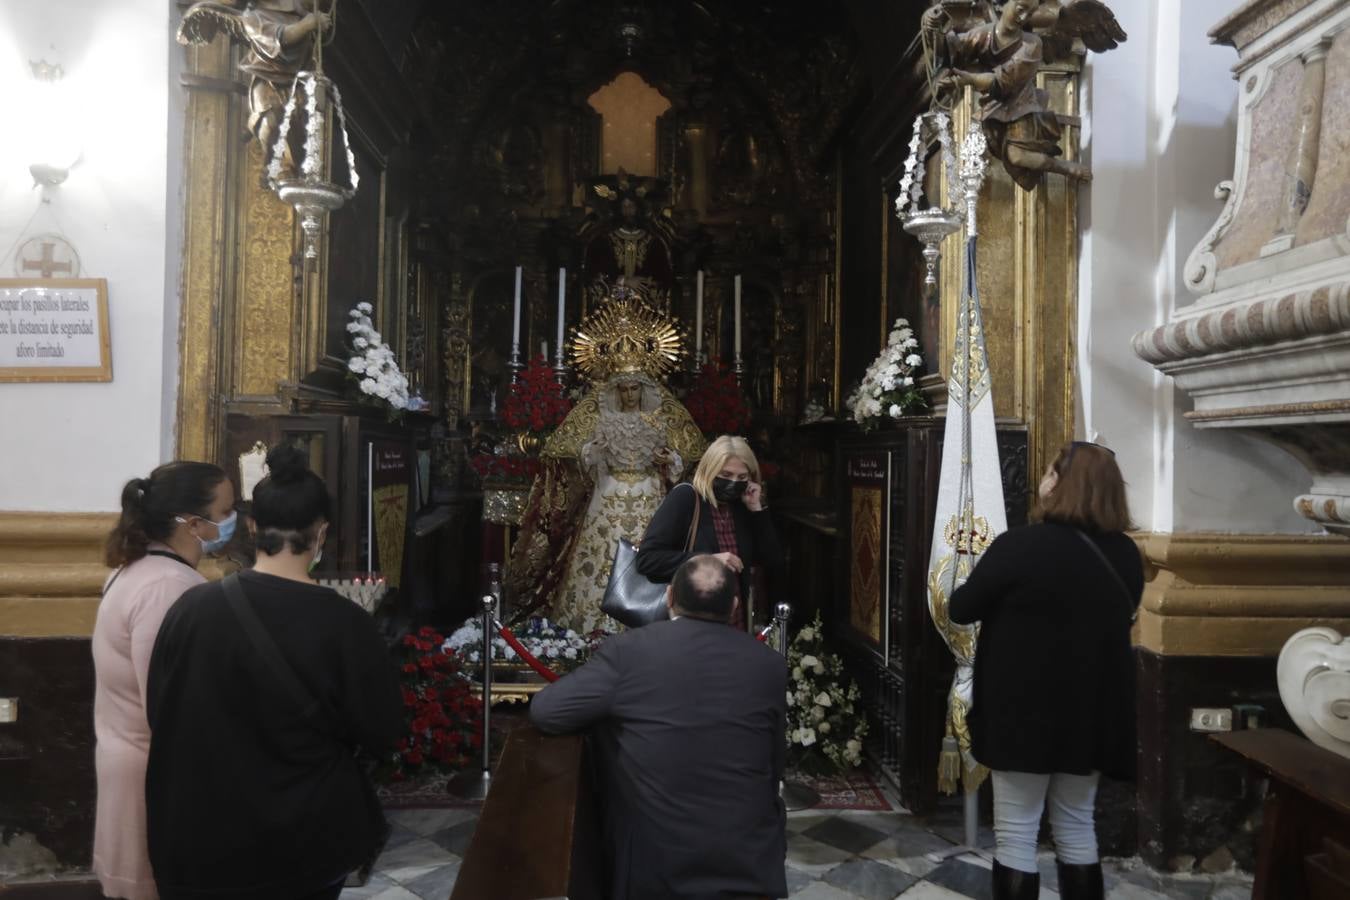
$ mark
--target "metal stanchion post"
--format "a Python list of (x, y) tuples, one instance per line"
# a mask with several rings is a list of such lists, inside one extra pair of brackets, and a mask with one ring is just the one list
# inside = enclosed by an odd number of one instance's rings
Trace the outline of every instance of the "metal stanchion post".
[(481, 772), (463, 772), (453, 777), (448, 784), (448, 792), (457, 797), (468, 800), (482, 800), (486, 798), (491, 784), (490, 735), (492, 663), (492, 639), (497, 602), (497, 598), (489, 593), (481, 598), (482, 618), (482, 709)]
[[(780, 785), (780, 796), (787, 811), (805, 810), (816, 806), (821, 800), (819, 793), (807, 785), (800, 782), (784, 780)], [(776, 604), (774, 617), (777, 627), (778, 649), (786, 661), (788, 654), (788, 633), (787, 628), (791, 613), (791, 606), (786, 603)]]

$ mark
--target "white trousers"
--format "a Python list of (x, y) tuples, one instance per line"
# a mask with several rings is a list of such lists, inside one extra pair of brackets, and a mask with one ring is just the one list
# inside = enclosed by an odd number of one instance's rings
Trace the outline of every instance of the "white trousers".
[(1004, 771), (996, 771), (992, 773), (994, 797), (994, 825), (996, 836), (996, 857), (1003, 866), (1025, 872), (1036, 872), (1037, 839), (1042, 815), (1048, 803), (1050, 825), (1059, 861), (1072, 865), (1091, 864), (1099, 861), (1094, 824), (1094, 809), (1099, 775), (1041, 774)]

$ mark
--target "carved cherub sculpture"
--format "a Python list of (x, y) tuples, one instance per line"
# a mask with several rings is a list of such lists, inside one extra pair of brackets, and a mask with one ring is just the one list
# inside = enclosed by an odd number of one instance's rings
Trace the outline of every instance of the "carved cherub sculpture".
[[(315, 35), (327, 30), (331, 23), (331, 0), (203, 0), (194, 4), (185, 12), (177, 34), (177, 41), (184, 45), (209, 43), (221, 31), (244, 43), (246, 47), (238, 68), (250, 75), (248, 128), (261, 144), (264, 154), (264, 172), (270, 163), (284, 107), (294, 78), (311, 57)], [(289, 146), (283, 146), (282, 172), (293, 175), (294, 169)]]
[(1087, 165), (1062, 159), (1060, 124), (1045, 91), (1036, 86), (1036, 75), (1048, 56), (1057, 57), (1084, 48), (1099, 52), (1114, 48), (1127, 37), (1110, 10), (1099, 0), (1007, 0), (1000, 8), (988, 0), (942, 0), (924, 13), (922, 28), (928, 68), (934, 84), (935, 104), (950, 105), (953, 93), (968, 85), (982, 96), (981, 115), (990, 150), (1017, 183), (1029, 191), (1037, 185), (1046, 171), (1088, 181), (1092, 177)]

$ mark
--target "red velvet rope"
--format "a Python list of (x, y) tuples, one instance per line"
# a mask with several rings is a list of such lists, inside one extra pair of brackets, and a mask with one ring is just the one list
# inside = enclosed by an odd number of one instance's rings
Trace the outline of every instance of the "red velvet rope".
[(770, 624), (756, 634), (756, 639), (762, 643), (767, 642), (768, 636), (776, 626), (772, 624)]
[(508, 628), (499, 622), (494, 622), (500, 635), (525, 663), (548, 682), (557, 681), (560, 676), (554, 672), (527, 650), (524, 646)]

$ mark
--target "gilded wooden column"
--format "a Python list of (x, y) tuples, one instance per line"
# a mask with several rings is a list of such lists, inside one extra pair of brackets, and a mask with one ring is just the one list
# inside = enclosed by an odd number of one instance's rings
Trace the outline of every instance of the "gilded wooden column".
[(177, 423), (178, 457), (219, 461), (225, 444), (224, 423), (227, 404), (235, 402), (281, 407), (281, 384), (297, 381), (309, 369), (304, 364), (323, 328), (322, 316), (307, 316), (300, 299), (293, 211), (263, 183), (262, 150), (254, 140), (242, 141), (245, 99), (227, 39), (187, 47), (186, 83), (190, 92), (185, 118), (183, 274), (180, 325), (180, 380)]
[[(231, 220), (228, 186), (231, 180), (231, 143), (240, 126), (231, 95), (219, 87), (191, 87), (185, 116), (184, 231), (179, 345), (180, 359), (176, 430), (177, 456), (188, 459), (215, 460), (221, 440), (222, 419), (218, 402), (222, 348), (223, 299), (227, 291)], [(188, 69), (194, 76), (223, 82), (231, 76), (231, 53), (227, 41), (187, 48)]]
[[(980, 236), (977, 269), (997, 418), (1026, 423), (1030, 472), (1042, 472), (1059, 446), (1074, 436), (1076, 383), (1074, 377), (1078, 287), (1078, 183), (1049, 173), (1033, 191), (1016, 186), (1002, 165), (991, 165), (979, 203)], [(948, 376), (965, 267), (963, 231), (943, 241), (939, 276), (942, 316), (939, 365), (945, 381)], [(1037, 86), (1045, 90), (1064, 127), (1063, 146), (1065, 160), (1078, 160), (1078, 67), (1074, 64), (1046, 65), (1037, 76)], [(953, 112), (953, 142), (958, 145), (971, 126), (972, 96), (969, 90)], [(946, 197), (950, 195), (944, 172), (938, 180)], [(937, 157), (931, 157), (928, 166), (938, 167)]]

